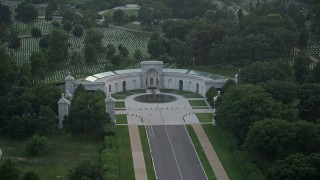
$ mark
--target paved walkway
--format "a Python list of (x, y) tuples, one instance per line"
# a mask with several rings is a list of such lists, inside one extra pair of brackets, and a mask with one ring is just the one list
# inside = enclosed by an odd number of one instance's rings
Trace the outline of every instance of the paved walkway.
[(138, 126), (136, 125), (130, 125), (128, 126), (129, 130), (130, 140), (131, 145), (133, 162), (135, 174), (135, 179), (138, 180), (148, 180), (147, 175), (144, 156), (141, 143)]
[(201, 125), (202, 124), (193, 124), (192, 126), (198, 138), (206, 156), (215, 175), (218, 180), (229, 180), (224, 168), (221, 163), (218, 157), (209, 140), (204, 130)]

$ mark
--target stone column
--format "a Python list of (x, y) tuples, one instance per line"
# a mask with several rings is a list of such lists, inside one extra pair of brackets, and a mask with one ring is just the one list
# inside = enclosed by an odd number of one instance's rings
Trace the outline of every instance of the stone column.
[(70, 94), (73, 95), (74, 95), (75, 87), (75, 81), (73, 76), (72, 78), (70, 71), (68, 75), (65, 79), (65, 83), (66, 93), (68, 90)]
[(115, 124), (116, 124), (115, 111), (115, 104), (116, 100), (115, 99), (111, 97), (111, 93), (108, 92), (107, 95), (106, 100), (105, 98), (106, 111), (109, 115), (111, 119), (111, 121)]
[(65, 115), (68, 115), (69, 111), (70, 101), (65, 98), (63, 93), (62, 92), (62, 96), (61, 98), (58, 102), (59, 119), (59, 121), (58, 128), (61, 129), (63, 128), (63, 122)]

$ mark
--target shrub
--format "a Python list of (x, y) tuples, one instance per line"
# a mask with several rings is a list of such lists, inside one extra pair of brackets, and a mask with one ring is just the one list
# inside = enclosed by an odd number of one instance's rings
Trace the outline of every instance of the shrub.
[(47, 147), (48, 146), (47, 139), (46, 137), (41, 137), (37, 134), (35, 134), (29, 141), (27, 144), (26, 149), (27, 153), (31, 155), (31, 156), (35, 156), (36, 155), (40, 152), (45, 150)]

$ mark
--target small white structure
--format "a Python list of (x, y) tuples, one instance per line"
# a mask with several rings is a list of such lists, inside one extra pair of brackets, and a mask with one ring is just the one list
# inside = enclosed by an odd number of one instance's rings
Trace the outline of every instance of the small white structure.
[(64, 97), (64, 96), (63, 92), (61, 95), (62, 95), (61, 99), (58, 102), (58, 107), (59, 117), (59, 121), (58, 128), (63, 128), (63, 122), (65, 115), (68, 115), (69, 111), (70, 101)]
[(112, 99), (111, 93), (107, 93), (107, 96), (105, 100), (106, 112), (110, 115), (108, 116), (112, 119), (110, 120), (115, 124), (116, 124), (115, 111), (115, 103), (116, 101), (113, 97)]

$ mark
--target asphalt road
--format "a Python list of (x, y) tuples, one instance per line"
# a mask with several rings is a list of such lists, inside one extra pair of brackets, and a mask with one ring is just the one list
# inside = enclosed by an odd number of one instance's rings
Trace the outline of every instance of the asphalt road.
[(206, 180), (207, 178), (204, 172), (191, 141), (184, 126), (180, 125), (172, 125), (168, 126), (158, 125), (156, 126), (147, 126), (147, 132), (149, 140), (155, 167), (156, 173), (159, 180)]

